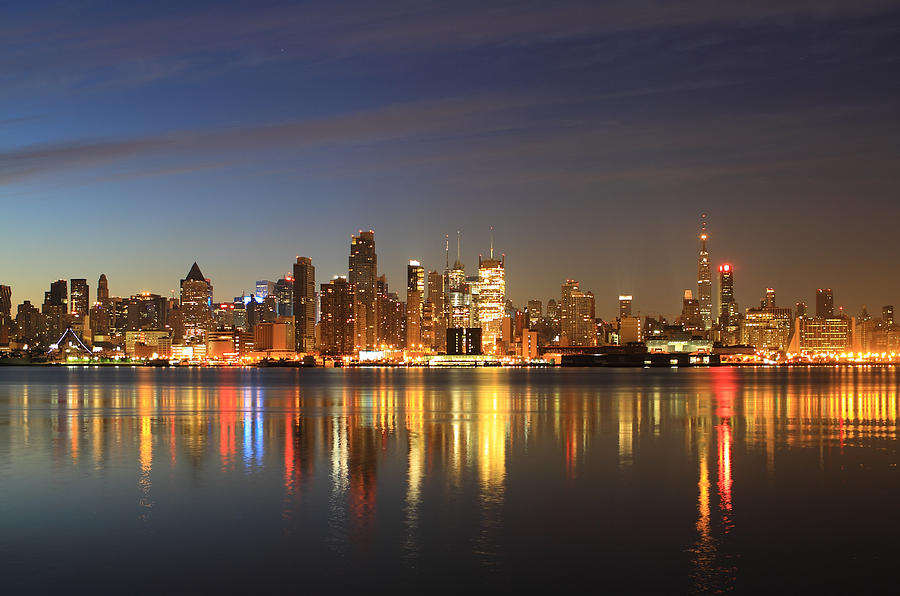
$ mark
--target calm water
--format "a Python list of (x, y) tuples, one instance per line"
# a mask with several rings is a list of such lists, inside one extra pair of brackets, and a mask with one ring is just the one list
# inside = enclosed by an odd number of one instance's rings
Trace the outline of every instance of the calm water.
[(654, 590), (667, 593), (716, 591), (775, 592), (864, 590), (895, 582), (900, 532), (900, 475), (897, 468), (898, 372), (891, 368), (582, 370), (292, 370), (286, 369), (0, 368), (0, 592), (13, 594), (63, 590), (124, 593), (191, 590), (240, 592), (350, 590), (457, 591), (477, 587), (563, 590), (589, 584), (606, 593)]

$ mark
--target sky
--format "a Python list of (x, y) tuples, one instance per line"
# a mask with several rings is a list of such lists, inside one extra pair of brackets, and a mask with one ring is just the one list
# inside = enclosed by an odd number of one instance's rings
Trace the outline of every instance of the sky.
[(732, 263), (739, 306), (754, 306), (770, 285), (781, 303), (813, 302), (816, 287), (829, 287), (850, 313), (900, 302), (898, 267), (900, 183), (900, 5), (884, 1), (555, 1), (203, 2), (0, 2), (0, 283), (12, 286), (14, 305), (27, 298), (39, 304), (52, 279), (87, 277), (94, 293), (99, 273), (106, 273), (113, 296), (148, 291), (169, 295), (196, 259), (220, 302), (252, 290), (256, 279), (276, 280), (290, 270), (296, 254), (312, 257), (319, 283), (346, 272), (350, 236), (360, 229), (374, 229), (379, 265), (392, 290), (404, 295), (406, 262), (416, 258), (431, 270), (444, 268), (444, 235), (461, 233), (462, 259), (471, 273), (489, 246), (492, 225), (496, 250), (506, 254), (508, 296), (519, 306), (530, 298), (559, 299), (561, 282), (571, 277), (596, 294), (598, 316), (614, 317), (619, 293), (631, 293), (641, 314), (679, 314), (683, 289), (696, 289), (699, 213), (708, 212), (712, 264)]

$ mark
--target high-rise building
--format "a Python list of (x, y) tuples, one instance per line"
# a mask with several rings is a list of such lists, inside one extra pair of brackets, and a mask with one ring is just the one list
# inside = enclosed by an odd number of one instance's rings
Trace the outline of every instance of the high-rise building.
[(680, 322), (683, 330), (690, 332), (704, 331), (703, 321), (701, 316), (699, 300), (693, 298), (692, 290), (686, 289), (683, 296), (682, 313), (681, 312)]
[(574, 335), (571, 339), (570, 344), (580, 346), (587, 346), (596, 345), (597, 332), (595, 318), (595, 299), (593, 293), (589, 292), (574, 291), (571, 297), (574, 322)]
[[(290, 274), (282, 278), (275, 283), (274, 294), (277, 306), (277, 313), (279, 317), (293, 316), (293, 291), (294, 279)], [(295, 345), (292, 349), (296, 349)]]
[(894, 326), (894, 309), (893, 305), (887, 305), (882, 307), (882, 319), (885, 325), (890, 326)]
[(619, 295), (619, 319), (626, 317), (631, 316), (632, 312), (633, 295)]
[(805, 302), (800, 301), (795, 304), (795, 318), (801, 318), (807, 316), (808, 308)]
[(761, 301), (761, 308), (748, 308), (740, 322), (740, 343), (753, 346), (760, 350), (779, 351), (786, 351), (789, 347), (793, 323), (791, 307), (782, 308), (776, 307), (775, 292), (773, 288), (767, 288), (765, 296)]
[(705, 213), (701, 215), (701, 229), (700, 233), (701, 247), (698, 257), (698, 300), (700, 307), (700, 315), (705, 329), (710, 329), (712, 325), (712, 287), (709, 254), (707, 248), (707, 242), (708, 236), (706, 219), (707, 215)]
[(404, 306), (397, 293), (389, 292), (385, 276), (381, 276), (379, 280), (378, 303), (377, 311), (379, 319), (379, 326), (378, 330), (379, 344), (391, 348), (401, 348), (405, 343)]
[(775, 292), (773, 288), (767, 288), (764, 300), (762, 306), (766, 308), (776, 308)]
[(546, 318), (550, 326), (557, 335), (560, 333), (560, 309), (558, 304), (554, 299), (550, 299), (547, 304), (546, 313)]
[(491, 246), (488, 260), (479, 255), (479, 269), (477, 314), (482, 330), (482, 345), (487, 351), (492, 352), (497, 341), (501, 339), (502, 331), (502, 323), (506, 306), (505, 279), (505, 255), (501, 255), (500, 259), (494, 259), (493, 240), (491, 238)]
[(816, 317), (821, 318), (828, 318), (834, 316), (834, 307), (833, 294), (831, 288), (818, 288), (816, 295)]
[(797, 329), (790, 347), (790, 351), (795, 352), (820, 353), (842, 353), (852, 349), (852, 319), (845, 316), (827, 317), (803, 318), (797, 320)]
[(410, 350), (423, 344), (422, 325), (425, 290), (425, 271), (418, 260), (410, 260), (407, 267), (406, 334), (406, 345)]
[(438, 352), (446, 349), (447, 307), (446, 276), (436, 271), (430, 271), (427, 276), (427, 296), (426, 305), (431, 303), (431, 316), (429, 321), (431, 330), (431, 348)]
[(48, 305), (57, 306), (66, 306), (66, 313), (68, 310), (68, 297), (67, 284), (66, 280), (58, 280), (51, 283), (49, 292), (45, 292), (45, 298), (44, 303)]
[(275, 290), (275, 282), (267, 280), (260, 280), (256, 282), (256, 290), (255, 295), (259, 298), (265, 300), (270, 294), (274, 294)]
[(355, 287), (344, 277), (338, 276), (326, 284), (321, 284), (320, 288), (321, 310), (320, 332), (322, 353), (332, 355), (349, 355), (354, 353), (356, 342), (356, 328), (355, 315), (358, 310), (355, 304)]
[(471, 327), (473, 323), (472, 302), (472, 294), (465, 274), (464, 265), (460, 257), (460, 233), (457, 231), (457, 257), (452, 267), (446, 272), (447, 280), (449, 323), (449, 328), (462, 328)]
[(6, 285), (0, 285), (0, 317), (5, 316), (10, 318), (12, 310), (11, 291), (11, 287)]
[(186, 341), (204, 341), (205, 333), (212, 325), (212, 287), (210, 281), (204, 277), (197, 263), (194, 262), (187, 275), (180, 283), (180, 301), (183, 317), (184, 336)]
[(89, 287), (86, 279), (82, 278), (70, 279), (70, 298), (69, 302), (70, 308), (70, 314), (83, 317), (89, 313), (90, 302), (89, 297)]
[(315, 332), (316, 318), (315, 269), (310, 258), (297, 256), (293, 267), (292, 284), (292, 314), (295, 318), (296, 352), (307, 353), (315, 351), (316, 336)]
[(107, 276), (105, 274), (101, 274), (98, 280), (97, 293), (97, 301), (103, 303), (109, 299), (109, 293)]
[(736, 323), (735, 319), (737, 312), (737, 306), (734, 297), (734, 290), (733, 269), (730, 264), (724, 264), (719, 266), (719, 321), (722, 326), (728, 326)]
[(528, 329), (533, 329), (542, 322), (542, 301), (538, 299), (532, 299), (527, 302), (526, 312), (527, 318), (526, 322)]
[[(559, 304), (559, 314), (560, 342), (564, 345), (574, 345), (573, 340), (575, 336), (575, 325), (573, 293), (579, 291), (579, 282), (568, 278), (561, 286), (561, 300)], [(548, 312), (550, 307), (548, 303)]]
[(377, 325), (376, 308), (377, 256), (375, 250), (374, 230), (364, 231), (360, 230), (358, 236), (352, 236), (350, 249), (348, 282), (354, 286), (356, 298), (356, 323), (358, 331), (357, 346), (361, 349), (373, 349), (377, 343), (376, 330)]

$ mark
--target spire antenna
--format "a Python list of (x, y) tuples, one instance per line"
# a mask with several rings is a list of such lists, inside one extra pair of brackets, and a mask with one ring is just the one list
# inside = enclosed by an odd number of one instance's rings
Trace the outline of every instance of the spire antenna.
[(445, 270), (449, 270), (449, 234), (445, 234)]
[(458, 230), (457, 233), (457, 261), (460, 261), (460, 230)]
[(494, 228), (492, 225), (490, 228), (490, 259), (494, 260), (493, 259), (493, 234)]

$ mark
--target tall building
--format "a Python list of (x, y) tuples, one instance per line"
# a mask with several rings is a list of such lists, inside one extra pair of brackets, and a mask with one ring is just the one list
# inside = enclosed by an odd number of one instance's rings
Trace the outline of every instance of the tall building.
[(429, 321), (431, 330), (431, 347), (436, 351), (442, 351), (446, 349), (447, 307), (446, 276), (436, 271), (430, 271), (427, 276), (427, 294), (426, 305), (431, 304), (431, 316)]
[(546, 318), (550, 326), (557, 335), (560, 333), (560, 309), (558, 303), (552, 298), (547, 302), (546, 313)]
[(83, 317), (89, 313), (90, 302), (89, 297), (89, 287), (86, 279), (82, 278), (70, 279), (70, 296), (69, 305), (71, 314)]
[(97, 293), (97, 301), (103, 303), (109, 299), (109, 293), (107, 276), (105, 274), (101, 274), (98, 280)]
[(733, 269), (730, 264), (724, 264), (719, 266), (719, 321), (722, 326), (726, 326), (734, 324), (735, 315), (737, 314), (737, 308), (734, 297), (734, 290)]
[(477, 314), (482, 330), (482, 345), (487, 351), (492, 352), (497, 341), (501, 339), (502, 331), (502, 323), (506, 306), (505, 279), (505, 255), (501, 255), (500, 259), (494, 259), (493, 239), (491, 239), (491, 246), (488, 260), (479, 255), (479, 269)]
[(361, 349), (373, 349), (377, 343), (376, 330), (377, 325), (376, 308), (377, 258), (375, 250), (374, 230), (364, 231), (360, 230), (358, 236), (352, 236), (351, 243), (349, 261), (348, 282), (354, 286), (356, 298), (356, 323), (358, 331), (357, 346)]
[(452, 267), (446, 272), (448, 298), (449, 328), (464, 328), (471, 327), (473, 323), (472, 308), (472, 296), (460, 255), (460, 233), (457, 231), (457, 257)]
[(10, 318), (12, 310), (11, 291), (11, 286), (0, 285), (0, 317), (5, 316)]
[(293, 291), (294, 279), (290, 274), (282, 278), (275, 283), (274, 291), (277, 307), (277, 316), (282, 317), (293, 316)]
[(682, 313), (681, 312), (680, 322), (683, 330), (690, 332), (704, 331), (703, 321), (701, 316), (699, 300), (693, 298), (692, 290), (686, 289), (683, 296)]
[(204, 341), (206, 331), (212, 326), (212, 287), (210, 281), (204, 277), (197, 263), (194, 262), (187, 275), (180, 283), (180, 302), (183, 313), (184, 340), (193, 341)]
[(789, 347), (793, 323), (791, 307), (781, 308), (777, 307), (774, 288), (767, 288), (766, 293), (760, 308), (748, 308), (740, 322), (740, 342), (745, 345), (753, 346), (760, 350), (779, 351), (786, 351)]
[(404, 306), (397, 293), (389, 292), (386, 277), (383, 275), (379, 277), (378, 290), (378, 302), (377, 311), (379, 319), (378, 333), (379, 345), (391, 348), (401, 348), (405, 343)]
[(321, 350), (323, 354), (334, 355), (350, 355), (354, 353), (356, 342), (356, 328), (355, 315), (358, 310), (355, 304), (355, 287), (348, 282), (347, 278), (339, 276), (320, 286), (321, 312)]
[(51, 283), (49, 292), (45, 292), (45, 298), (44, 303), (48, 305), (57, 306), (66, 306), (66, 313), (68, 310), (68, 293), (66, 280), (58, 280)]
[(406, 344), (409, 349), (419, 346), (423, 343), (422, 328), (422, 322), (424, 306), (425, 286), (425, 271), (418, 260), (410, 260), (407, 267), (406, 334)]
[(766, 288), (766, 293), (763, 302), (762, 306), (766, 308), (772, 308), (776, 307), (775, 296), (775, 292), (773, 288)]
[(267, 280), (260, 280), (256, 282), (256, 290), (255, 295), (259, 298), (265, 300), (269, 295), (274, 294), (275, 288), (275, 282)]
[(526, 309), (527, 311), (527, 321), (526, 321), (528, 329), (533, 329), (542, 322), (542, 301), (538, 299), (531, 299), (533, 300), (528, 300)]
[(316, 335), (315, 331), (316, 321), (315, 269), (310, 258), (297, 256), (296, 262), (293, 266), (292, 286), (292, 314), (295, 318), (296, 352), (309, 353), (315, 351)]
[(797, 329), (790, 347), (790, 351), (795, 352), (820, 353), (842, 353), (852, 349), (852, 336), (853, 326), (851, 318), (844, 316), (838, 317), (827, 317), (803, 318), (797, 320)]
[[(563, 345), (576, 345), (573, 340), (576, 336), (575, 327), (576, 321), (574, 313), (574, 308), (573, 293), (579, 291), (579, 282), (568, 278), (561, 286), (561, 300), (559, 304), (559, 315), (560, 343)], [(548, 315), (550, 306), (548, 303)]]
[(707, 215), (705, 213), (701, 215), (701, 231), (700, 233), (701, 247), (698, 257), (698, 300), (700, 307), (700, 314), (704, 329), (710, 329), (712, 325), (712, 287), (709, 254), (707, 248), (707, 242), (708, 236), (706, 219)]
[(800, 301), (796, 303), (795, 308), (795, 318), (802, 318), (807, 316), (808, 308), (805, 302)]
[(828, 318), (834, 316), (834, 307), (833, 294), (831, 288), (818, 288), (816, 295), (816, 317), (821, 318)]
[(619, 295), (619, 319), (633, 315), (632, 314), (632, 309), (633, 295)]
[(887, 305), (882, 307), (882, 319), (885, 325), (890, 326), (894, 326), (894, 309), (893, 305)]

